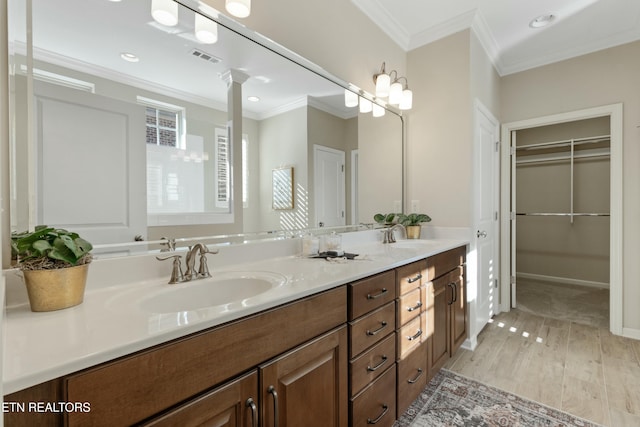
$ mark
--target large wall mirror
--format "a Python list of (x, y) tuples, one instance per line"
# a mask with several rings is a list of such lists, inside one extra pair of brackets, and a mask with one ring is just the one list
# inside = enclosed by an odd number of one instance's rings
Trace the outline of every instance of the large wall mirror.
[[(176, 25), (161, 24), (152, 18), (152, 0), (105, 1), (101, 0), (9, 0), (9, 27), (11, 131), (10, 214), (12, 231), (23, 231), (41, 223), (77, 230), (98, 246), (112, 247), (138, 240), (256, 233), (370, 223), (376, 212), (400, 211), (403, 203), (403, 125), (401, 116), (390, 110), (380, 118), (344, 106), (345, 82), (305, 65), (293, 54), (192, 0), (178, 2)], [(293, 170), (292, 201), (285, 209), (273, 209), (273, 170)], [(236, 74), (244, 76), (241, 86), (241, 115), (227, 112), (233, 83)], [(230, 122), (241, 119), (243, 136), (230, 138)]]

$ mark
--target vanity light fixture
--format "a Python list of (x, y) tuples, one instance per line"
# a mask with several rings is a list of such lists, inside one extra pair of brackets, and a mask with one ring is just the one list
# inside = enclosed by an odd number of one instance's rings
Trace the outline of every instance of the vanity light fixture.
[(217, 42), (218, 38), (218, 27), (217, 23), (210, 19), (197, 13), (195, 15), (195, 37), (201, 42), (205, 44), (213, 44)]
[(556, 17), (552, 14), (544, 14), (546, 15), (541, 15), (535, 18), (531, 21), (530, 20), (529, 26), (532, 28), (540, 28), (546, 26), (552, 22), (555, 18)]
[[(385, 63), (383, 62), (379, 73), (373, 75), (373, 79), (376, 86), (375, 93), (377, 98), (384, 98), (389, 96), (388, 103), (392, 105), (398, 105), (401, 110), (407, 110), (412, 108), (412, 92), (408, 88), (408, 82), (406, 77), (398, 76), (397, 70), (393, 70), (387, 73), (385, 67)], [(404, 87), (401, 81), (404, 80)]]
[(225, 7), (228, 12), (232, 15), (239, 18), (245, 18), (249, 16), (251, 11), (251, 0), (225, 0)]
[(172, 0), (152, 0), (152, 6), (151, 13), (154, 20), (163, 25), (168, 26), (173, 26), (177, 25), (178, 21), (178, 4)]
[(344, 89), (345, 99), (345, 106), (349, 108), (355, 107), (358, 106), (358, 98), (359, 98), (358, 94), (348, 89)]
[(359, 105), (359, 109), (360, 113), (368, 113), (372, 111), (373, 104), (370, 100), (361, 97), (360, 100)]

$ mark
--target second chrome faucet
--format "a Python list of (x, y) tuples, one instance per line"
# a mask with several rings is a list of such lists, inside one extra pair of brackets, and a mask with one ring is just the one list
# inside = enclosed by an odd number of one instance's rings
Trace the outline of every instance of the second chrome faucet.
[[(182, 255), (173, 255), (165, 257), (157, 257), (155, 258), (161, 261), (173, 259), (172, 272), (168, 283), (173, 284), (211, 277), (208, 266), (206, 255), (209, 254), (217, 254), (218, 250), (211, 251), (203, 243), (198, 243), (188, 249), (186, 257), (186, 270), (183, 274), (181, 263)], [(197, 270), (195, 269), (196, 258), (199, 254), (199, 266)]]

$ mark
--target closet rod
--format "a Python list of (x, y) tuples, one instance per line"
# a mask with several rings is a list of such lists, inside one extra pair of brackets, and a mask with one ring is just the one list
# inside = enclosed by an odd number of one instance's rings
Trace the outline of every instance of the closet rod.
[(530, 213), (516, 213), (517, 216), (573, 216), (600, 217), (608, 217), (611, 215), (608, 213), (554, 213), (532, 212)]
[(516, 146), (516, 150), (522, 150), (539, 149), (552, 147), (557, 146), (564, 146), (572, 144), (596, 143), (601, 142), (605, 142), (610, 141), (610, 135), (604, 135), (600, 136), (597, 136), (585, 138), (579, 138), (571, 140), (564, 140), (549, 142), (530, 144), (520, 146)]
[[(530, 156), (525, 156), (524, 158), (516, 159), (516, 165), (523, 164), (540, 163), (555, 162), (566, 161), (570, 160), (570, 156), (567, 154), (560, 154), (556, 155), (547, 155), (543, 158), (544, 157), (536, 157), (540, 155)], [(596, 151), (588, 153), (584, 153), (574, 154), (573, 158), (577, 160), (582, 159), (602, 157), (610, 157), (610, 153), (607, 148), (607, 151)], [(535, 157), (533, 158), (526, 158), (528, 157)]]

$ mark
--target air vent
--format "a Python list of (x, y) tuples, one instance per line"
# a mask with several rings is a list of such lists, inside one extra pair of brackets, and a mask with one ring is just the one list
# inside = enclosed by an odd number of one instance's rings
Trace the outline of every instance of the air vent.
[(197, 49), (193, 49), (191, 52), (192, 56), (198, 57), (209, 62), (216, 63), (222, 62), (221, 61), (221, 59), (201, 50)]

